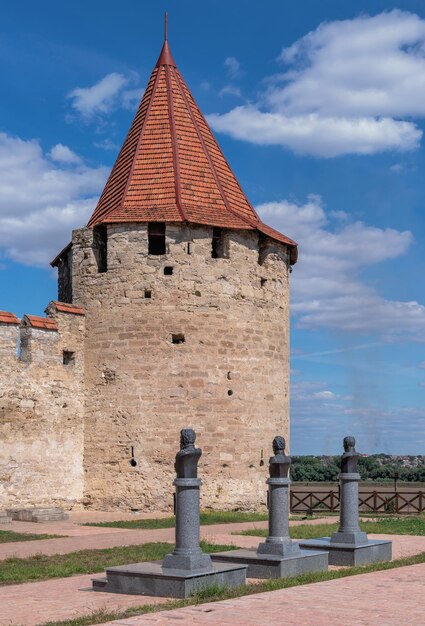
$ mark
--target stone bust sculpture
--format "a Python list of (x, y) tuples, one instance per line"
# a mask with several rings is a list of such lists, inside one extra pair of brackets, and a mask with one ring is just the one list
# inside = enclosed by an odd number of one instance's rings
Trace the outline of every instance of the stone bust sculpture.
[(177, 453), (174, 466), (176, 472), (177, 478), (197, 478), (197, 466), (203, 451), (199, 448), (195, 448), (196, 432), (191, 429), (182, 429), (180, 433), (180, 451)]
[(285, 439), (281, 436), (276, 436), (273, 441), (273, 448), (274, 456), (269, 458), (269, 474), (271, 478), (288, 478), (289, 470), (291, 462), (291, 458), (284, 453), (285, 448), (286, 444)]
[(358, 473), (357, 465), (358, 459), (360, 455), (355, 449), (355, 438), (351, 436), (348, 436), (343, 439), (344, 452), (341, 458), (341, 473)]

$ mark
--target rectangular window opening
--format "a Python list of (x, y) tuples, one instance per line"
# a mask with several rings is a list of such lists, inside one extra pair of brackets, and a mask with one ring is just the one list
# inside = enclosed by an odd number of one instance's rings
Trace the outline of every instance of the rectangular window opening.
[(150, 222), (148, 225), (148, 253), (151, 255), (162, 255), (166, 254), (165, 222)]
[(185, 337), (183, 333), (179, 333), (175, 334), (172, 334), (171, 338), (173, 344), (181, 344), (185, 343)]
[(168, 275), (173, 275), (173, 269), (175, 269), (171, 266), (168, 266), (164, 267), (164, 275), (170, 276)]
[(213, 228), (212, 240), (211, 257), (214, 258), (229, 258), (229, 246), (227, 237), (225, 235), (225, 230), (218, 227)]
[(66, 365), (73, 365), (75, 362), (75, 352), (66, 350), (64, 350), (63, 353), (63, 364)]
[(106, 273), (108, 268), (107, 263), (107, 229), (106, 225), (100, 225), (94, 228), (93, 237), (93, 248), (94, 254), (97, 264), (98, 273)]
[(267, 242), (267, 236), (262, 233), (259, 233), (258, 242), (258, 264), (261, 265), (263, 264), (266, 256)]
[(30, 352), (30, 344), (29, 335), (26, 333), (28, 332), (24, 327), (19, 330), (18, 349), (18, 359), (23, 362), (29, 362), (31, 357)]
[(144, 293), (144, 297), (147, 299), (151, 299), (152, 295), (152, 291), (150, 290), (145, 290)]
[(192, 244), (193, 243), (189, 242), (187, 244), (187, 253), (188, 255), (192, 254)]
[(261, 283), (261, 287), (264, 287), (266, 284), (267, 283), (267, 279), (266, 278), (262, 278), (260, 279)]

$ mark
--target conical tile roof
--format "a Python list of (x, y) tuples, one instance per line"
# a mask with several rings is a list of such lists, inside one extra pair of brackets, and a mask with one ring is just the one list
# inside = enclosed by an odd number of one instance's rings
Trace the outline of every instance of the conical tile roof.
[(166, 40), (149, 81), (144, 96), (88, 226), (93, 227), (101, 224), (131, 222), (187, 222), (239, 229), (255, 229), (289, 246), (291, 250), (291, 261), (296, 262), (297, 244), (286, 236), (263, 224), (245, 195), (179, 71), (176, 66)]

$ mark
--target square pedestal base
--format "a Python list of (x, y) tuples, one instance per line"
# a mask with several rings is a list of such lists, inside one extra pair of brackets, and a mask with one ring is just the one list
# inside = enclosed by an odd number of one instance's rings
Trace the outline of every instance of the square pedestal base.
[(392, 542), (383, 540), (368, 540), (366, 544), (356, 546), (344, 543), (331, 543), (329, 537), (300, 541), (300, 547), (315, 550), (321, 550), (329, 552), (329, 565), (348, 566), (362, 565), (375, 562), (391, 561), (392, 557)]
[(234, 564), (214, 563), (208, 572), (197, 570), (191, 571), (166, 568), (162, 568), (162, 561), (131, 564), (108, 568), (106, 572), (106, 579), (93, 579), (93, 590), (98, 591), (127, 594), (182, 598), (186, 598), (198, 591), (215, 586), (237, 587), (246, 583), (246, 566)]
[(248, 566), (247, 573), (248, 578), (258, 578), (262, 579), (271, 578), (281, 578), (293, 576), (304, 573), (320, 571), (326, 571), (328, 566), (328, 557), (325, 551), (302, 550), (296, 555), (285, 557), (277, 555), (265, 554), (259, 554), (253, 550), (242, 549), (231, 551), (211, 554), (211, 558), (215, 562), (227, 563), (244, 564)]

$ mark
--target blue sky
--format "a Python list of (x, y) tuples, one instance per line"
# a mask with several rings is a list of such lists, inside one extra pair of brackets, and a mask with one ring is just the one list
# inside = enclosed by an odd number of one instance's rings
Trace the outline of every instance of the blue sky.
[(190, 0), (145, 3), (97, 1), (23, 2), (0, 11), (0, 309), (39, 314), (56, 294), (55, 277), (47, 262), (68, 242), (71, 230), (86, 223), (127, 131), (161, 47), (164, 9), (169, 11), (170, 46), (179, 67), (246, 192), (266, 222), (299, 241), (301, 257), (292, 274), (292, 368), (291, 451), (295, 454), (340, 452), (342, 436), (355, 433), (360, 451), (423, 454), (425, 441), (425, 354), (424, 217), (425, 9), (423, 2), (300, 0), (296, 3), (267, 0), (261, 4), (239, 0), (201, 3)]

